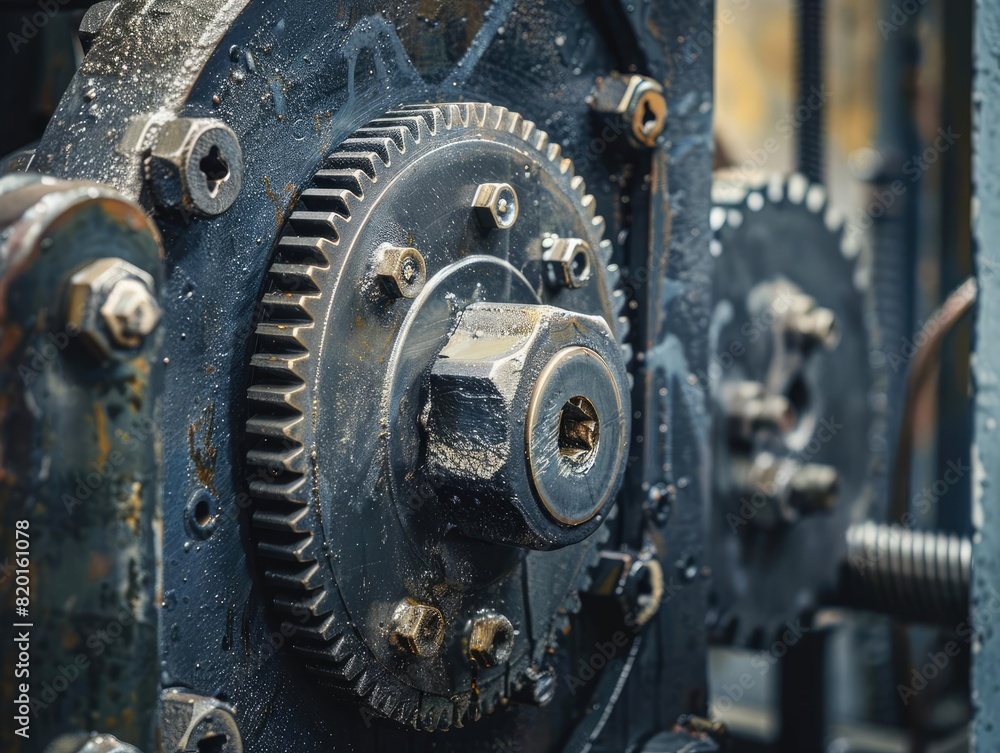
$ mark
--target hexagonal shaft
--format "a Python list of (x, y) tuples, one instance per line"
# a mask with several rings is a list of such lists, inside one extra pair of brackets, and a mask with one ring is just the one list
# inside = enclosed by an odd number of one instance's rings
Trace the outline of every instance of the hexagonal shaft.
[(456, 329), (431, 370), (429, 405), (426, 412), (428, 470), (444, 489), (453, 520), (467, 535), (507, 544), (545, 549), (568, 545), (588, 536), (601, 524), (601, 513), (611, 501), (622, 475), (628, 439), (627, 391), (624, 362), (605, 320), (539, 305), (473, 304), (462, 314)]

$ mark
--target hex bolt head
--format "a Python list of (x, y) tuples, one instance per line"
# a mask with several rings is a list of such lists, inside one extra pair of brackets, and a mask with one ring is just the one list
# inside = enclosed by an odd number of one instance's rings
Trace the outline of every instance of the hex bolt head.
[(646, 76), (615, 73), (600, 79), (590, 98), (591, 107), (612, 126), (612, 135), (602, 135), (609, 141), (614, 141), (617, 133), (626, 132), (629, 141), (634, 147), (645, 148), (655, 147), (665, 128), (667, 119), (667, 105), (663, 87), (655, 80)]
[(160, 308), (150, 289), (141, 281), (135, 278), (126, 278), (115, 283), (100, 309), (101, 314), (115, 344), (127, 348), (138, 348), (142, 343), (143, 339), (153, 331), (160, 319), (161, 313)]
[(630, 125), (632, 136), (640, 145), (650, 148), (655, 146), (665, 127), (667, 115), (667, 106), (662, 87), (655, 81), (643, 76), (631, 76), (622, 105)]
[(105, 360), (120, 348), (134, 349), (140, 346), (145, 338), (154, 330), (162, 314), (155, 297), (153, 279), (148, 273), (121, 259), (104, 258), (95, 260), (70, 277), (67, 298), (67, 330), (77, 330), (81, 339), (96, 356)]
[(794, 294), (789, 301), (785, 319), (787, 324), (789, 336), (805, 349), (809, 349), (818, 344), (828, 350), (833, 350), (839, 342), (839, 329), (836, 322), (836, 316), (832, 310), (818, 305), (811, 296), (804, 294)]
[(482, 227), (487, 230), (494, 229), (506, 230), (511, 228), (517, 220), (519, 209), (519, 205), (517, 195), (513, 187), (506, 183), (485, 183), (478, 186), (473, 201), (473, 208)]
[(423, 657), (432, 657), (437, 655), (443, 642), (445, 631), (445, 623), (442, 613), (437, 608), (408, 599), (399, 603), (393, 612), (390, 631), (390, 640), (399, 650)]
[(423, 256), (413, 247), (396, 247), (386, 243), (377, 250), (373, 265), (375, 274), (380, 283), (384, 293), (390, 298), (415, 298), (423, 288), (426, 281), (426, 268)]
[(489, 612), (477, 616), (473, 621), (469, 630), (469, 658), (485, 668), (495, 667), (506, 663), (509, 659), (513, 650), (515, 633), (509, 618), (497, 613)]
[(241, 191), (243, 168), (243, 154), (236, 135), (229, 126), (218, 120), (206, 118), (177, 118), (160, 126), (154, 136), (154, 142), (145, 168), (154, 199), (161, 208), (205, 216), (213, 216), (223, 213), (232, 206)]
[(764, 385), (759, 382), (743, 381), (732, 385), (728, 385), (724, 395), (725, 405), (729, 423), (730, 438), (737, 441), (749, 441), (758, 430), (766, 430), (784, 433), (792, 430), (796, 422), (795, 410), (788, 398), (782, 395), (768, 394)]
[(573, 289), (583, 287), (589, 280), (592, 274), (592, 252), (588, 242), (578, 238), (557, 238), (548, 238), (543, 241), (543, 252), (542, 259), (545, 266), (546, 280), (552, 288), (569, 288)]

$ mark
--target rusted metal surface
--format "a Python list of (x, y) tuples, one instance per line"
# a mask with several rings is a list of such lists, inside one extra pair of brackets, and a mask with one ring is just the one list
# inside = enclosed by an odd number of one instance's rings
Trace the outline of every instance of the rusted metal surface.
[[(0, 538), (13, 556), (16, 529), (29, 533), (28, 605), (18, 621), (30, 638), (29, 709), (31, 737), (6, 736), (7, 750), (39, 751), (58, 734), (99, 729), (149, 751), (152, 740), (151, 720), (157, 692), (158, 513), (160, 452), (156, 420), (160, 337), (155, 332), (133, 348), (118, 346), (107, 352), (85, 347), (84, 329), (66, 316), (71, 275), (101, 257), (112, 256), (145, 274), (156, 291), (162, 284), (159, 233), (142, 211), (104, 186), (47, 180), (34, 182), (3, 196), (6, 206), (31, 207), (21, 218), (7, 217), (2, 248), (3, 309), (0, 324), (5, 346), (0, 367), (2, 478), (0, 482)], [(11, 606), (23, 594), (8, 559), (0, 585), (0, 599)], [(4, 667), (13, 667), (18, 656), (10, 621), (4, 621), (2, 654)], [(10, 710), (23, 690), (11, 672), (3, 677), (2, 700)]]

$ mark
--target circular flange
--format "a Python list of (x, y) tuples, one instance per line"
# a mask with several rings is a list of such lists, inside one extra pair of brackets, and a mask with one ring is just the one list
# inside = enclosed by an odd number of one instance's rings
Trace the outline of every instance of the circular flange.
[(600, 355), (591, 349), (578, 346), (560, 350), (543, 369), (531, 399), (526, 427), (528, 464), (533, 485), (547, 513), (562, 524), (578, 526), (592, 519), (615, 492), (625, 458), (626, 422), (622, 404), (622, 391), (614, 375)]
[[(252, 521), (276, 607), (294, 629), (293, 645), (312, 671), (337, 692), (369, 706), (384, 717), (425, 730), (444, 728), (488, 711), (520, 685), (529, 664), (543, 662), (587, 578), (600, 534), (558, 551), (538, 552), (469, 540), (450, 525), (439, 489), (423, 470), (424, 439), (422, 423), (429, 369), (463, 309), (480, 301), (547, 305), (602, 318), (620, 339), (624, 335), (615, 270), (608, 268), (610, 245), (602, 239), (603, 223), (570, 164), (535, 126), (502, 108), (464, 103), (404, 109), (374, 121), (337, 148), (304, 191), (276, 251), (263, 300), (250, 396), (251, 491), (258, 505)], [(553, 289), (545, 283), (544, 237), (582, 238), (595, 251), (592, 278), (581, 287)], [(415, 298), (387, 296), (380, 266), (384, 246), (420, 252), (427, 280)], [(403, 602), (440, 612), (445, 628), (438, 652), (401, 650), (399, 610)], [(501, 615), (513, 625), (512, 642), (496, 667), (470, 661), (469, 636), (479, 614)], [(476, 214), (475, 193), (486, 183), (506, 185), (517, 198), (517, 221), (505, 228), (485, 226)], [(532, 572), (532, 587), (526, 591), (524, 570)]]

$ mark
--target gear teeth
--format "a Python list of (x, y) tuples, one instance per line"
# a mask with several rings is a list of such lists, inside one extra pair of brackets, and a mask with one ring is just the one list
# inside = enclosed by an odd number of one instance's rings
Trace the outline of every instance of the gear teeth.
[(323, 268), (311, 265), (279, 263), (272, 264), (268, 274), (269, 279), (281, 290), (290, 291), (299, 291), (316, 294), (320, 292), (319, 284), (316, 278)]
[(275, 377), (282, 381), (291, 381), (297, 379), (298, 371), (298, 363), (307, 359), (309, 355), (304, 353), (296, 354), (262, 352), (254, 354), (251, 358), (251, 366)]
[(422, 120), (429, 135), (435, 135), (441, 128), (445, 126), (445, 116), (441, 109), (436, 107), (419, 106), (407, 107), (396, 111), (392, 111), (388, 114), (389, 118), (393, 118), (394, 116), (415, 117)]
[(607, 270), (617, 276), (609, 287), (617, 287), (620, 280), (620, 271), (617, 264), (609, 264), (613, 254), (613, 247), (610, 241), (606, 238), (601, 240), (598, 246), (598, 250), (601, 260), (608, 265)]
[(312, 534), (306, 534), (287, 543), (281, 544), (274, 541), (263, 541), (258, 544), (258, 552), (265, 557), (292, 562), (305, 563), (313, 561), (306, 553), (312, 540)]
[(301, 466), (301, 459), (304, 454), (303, 449), (300, 445), (292, 445), (282, 449), (272, 449), (262, 446), (249, 451), (247, 457), (248, 463), (256, 467), (264, 469), (272, 473), (294, 473), (301, 476), (305, 470)]
[(261, 308), (262, 317), (272, 321), (279, 320), (289, 323), (311, 323), (312, 319), (308, 311), (308, 301), (316, 296), (308, 296), (290, 291), (269, 291), (262, 297)]
[(393, 157), (398, 155), (403, 151), (392, 138), (357, 138), (351, 137), (342, 143), (341, 148), (352, 152), (363, 153), (361, 152), (376, 154), (385, 166), (390, 166)]
[(258, 324), (256, 331), (260, 346), (265, 351), (291, 353), (307, 351), (307, 344), (303, 334), (313, 329), (313, 324), (301, 325), (289, 324), (281, 322), (266, 321)]
[(299, 508), (290, 512), (283, 513), (268, 511), (256, 511), (253, 516), (253, 524), (272, 530), (293, 534), (304, 535), (309, 532), (299, 528), (299, 524), (309, 513), (308, 508)]
[(304, 385), (300, 383), (271, 384), (258, 382), (248, 387), (248, 397), (252, 406), (259, 410), (263, 410), (278, 413), (286, 413), (299, 410), (296, 397), (300, 395), (304, 389)]
[(299, 198), (300, 203), (307, 210), (313, 212), (325, 211), (344, 219), (349, 219), (351, 215), (352, 200), (356, 198), (352, 192), (346, 189), (326, 188), (309, 188), (302, 192)]
[(544, 154), (547, 152), (549, 142), (549, 138), (547, 133), (536, 128), (532, 137), (533, 145), (536, 149)]
[[(276, 258), (280, 261), (295, 264), (310, 264), (320, 267), (327, 267), (334, 253), (335, 245), (330, 239), (321, 237), (301, 237), (290, 235), (284, 235), (278, 242)], [(312, 218), (299, 217), (299, 223), (307, 222), (315, 226), (317, 221)], [(305, 212), (293, 212), (292, 216), (312, 214)], [(331, 232), (336, 238), (336, 229)]]
[(594, 229), (594, 232), (600, 236), (604, 234), (606, 227), (605, 221), (603, 217), (598, 215), (592, 218), (592, 225)]
[(330, 599), (329, 593), (324, 590), (319, 590), (305, 598), (296, 598), (278, 597), (273, 601), (277, 609), (282, 612), (299, 616), (307, 614), (312, 618), (320, 618), (332, 612), (332, 606), (328, 603)]
[(330, 170), (359, 171), (373, 183), (376, 179), (378, 168), (376, 163), (382, 161), (376, 153), (370, 152), (335, 152), (326, 159), (325, 163)]
[(304, 505), (308, 504), (308, 490), (304, 476), (299, 476), (283, 483), (279, 483), (257, 478), (251, 480), (249, 485), (251, 493), (262, 501), (271, 501), (281, 503)]
[(246, 424), (246, 431), (252, 435), (262, 437), (266, 439), (273, 439), (295, 441), (292, 430), (298, 422), (302, 420), (302, 415), (290, 417), (255, 416), (249, 419)]
[[(337, 219), (341, 216), (334, 212), (324, 211), (308, 211), (298, 210), (293, 212), (287, 220), (294, 232), (304, 235), (317, 235), (326, 237), (316, 239), (335, 243), (340, 240), (336, 225)], [(304, 238), (285, 236), (290, 241), (300, 241)], [(289, 244), (284, 248), (295, 248), (295, 245)], [(307, 240), (315, 240), (311, 238)]]
[(394, 117), (379, 118), (373, 121), (359, 133), (372, 134), (387, 131), (401, 132), (404, 138), (401, 149), (407, 144), (405, 133), (408, 133), (413, 142), (420, 143), (423, 126), (423, 132), (428, 132), (427, 123), (421, 117), (407, 114)]
[(571, 187), (582, 200), (587, 196), (586, 191), (586, 184), (582, 176), (574, 175), (569, 183)]
[(304, 639), (320, 643), (325, 643), (330, 641), (339, 634), (334, 615), (330, 615), (315, 625), (295, 625), (295, 635)]
[(364, 188), (371, 183), (371, 179), (362, 169), (354, 168), (319, 169), (314, 176), (314, 183), (322, 188), (343, 189), (351, 192), (359, 199), (364, 198)]
[(407, 146), (407, 133), (415, 138), (419, 132), (410, 131), (408, 127), (396, 123), (382, 127), (374, 125), (360, 129), (352, 138), (344, 142), (353, 144), (358, 143), (362, 140), (372, 139), (380, 141), (387, 139), (391, 140), (400, 154), (404, 154)]
[(265, 580), (271, 587), (280, 589), (287, 592), (305, 592), (322, 587), (322, 580), (320, 576), (318, 563), (314, 562), (303, 569), (281, 570), (277, 565), (272, 565), (265, 574)]

